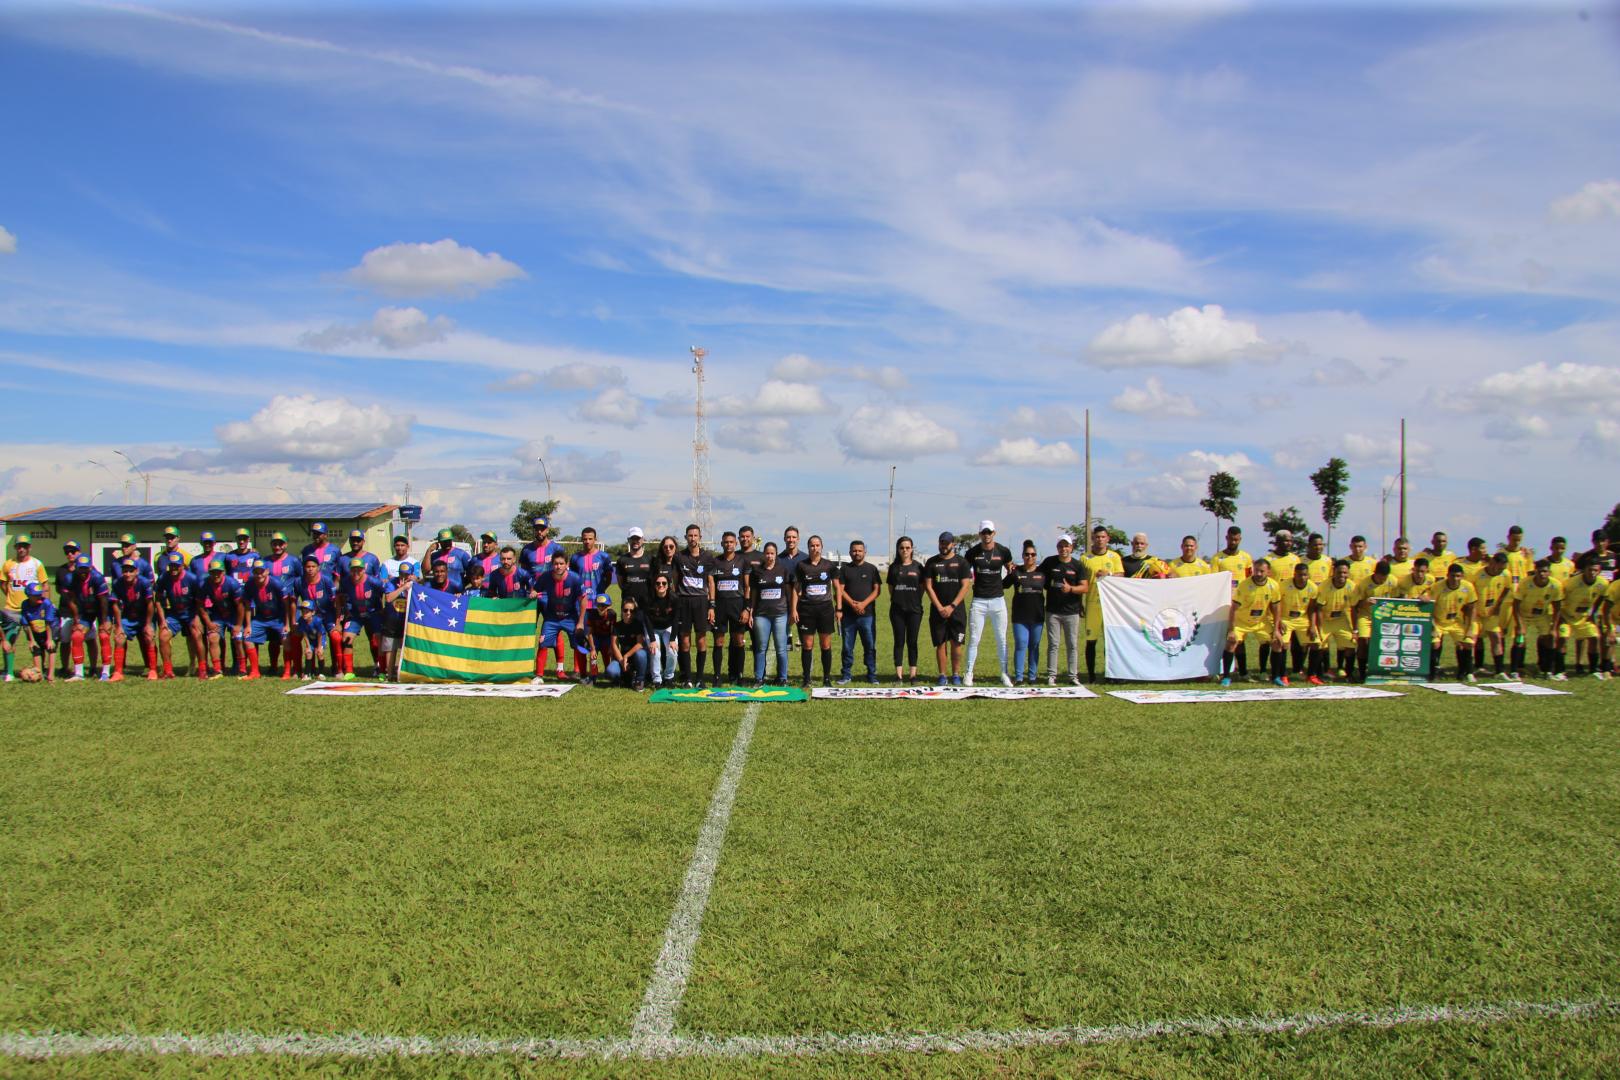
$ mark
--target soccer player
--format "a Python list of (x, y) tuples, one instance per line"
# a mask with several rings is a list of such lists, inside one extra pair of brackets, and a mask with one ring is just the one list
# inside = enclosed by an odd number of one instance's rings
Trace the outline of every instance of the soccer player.
[(62, 620), (59, 630), (59, 650), (61, 674), (64, 681), (70, 680), (72, 675), (73, 652), (69, 642), (76, 628), (70, 609), (69, 596), (74, 575), (76, 559), (80, 552), (79, 546), (75, 540), (69, 539), (63, 545), (64, 561), (55, 573), (53, 582), (56, 590), (56, 603)]
[(628, 529), (626, 539), (626, 551), (615, 560), (613, 575), (619, 587), (622, 608), (624, 599), (634, 599), (640, 607), (645, 605), (652, 593), (653, 560), (652, 553), (645, 547), (643, 530), (638, 526)]
[(392, 557), (383, 561), (384, 579), (388, 582), (398, 581), (401, 566), (410, 561), (409, 554), (410, 543), (409, 538), (401, 534), (397, 534), (391, 537)]
[(1547, 557), (1549, 577), (1560, 585), (1566, 585), (1575, 573), (1575, 563), (1566, 557), (1567, 541), (1564, 536), (1554, 536), (1549, 544), (1549, 553)]
[(1440, 583), (1431, 576), (1429, 564), (1426, 557), (1420, 556), (1412, 561), (1407, 575), (1404, 579), (1395, 575), (1392, 568), (1392, 576), (1397, 580), (1397, 595), (1405, 599), (1418, 600), (1432, 600), (1434, 591)]
[(575, 649), (588, 644), (584, 639), (586, 609), (583, 604), (586, 587), (580, 576), (569, 569), (567, 555), (560, 550), (553, 553), (550, 573), (536, 585), (542, 617), (540, 648), (542, 656), (548, 650), (555, 652), (556, 678), (560, 681), (569, 679), (572, 673), (564, 668), (565, 650), (562, 639), (564, 634)]
[[(753, 569), (750, 576), (751, 609), (749, 613), (754, 645), (754, 684), (764, 686), (768, 653), (773, 647), (777, 657), (775, 685), (787, 686), (789, 676), (789, 649), (788, 645), (789, 595), (792, 589), (792, 578), (777, 558), (778, 548), (774, 542), (767, 542), (761, 554), (761, 560)], [(654, 682), (659, 678), (654, 654)], [(649, 603), (649, 611), (658, 605)]]
[(929, 617), (930, 637), (936, 651), (940, 686), (962, 686), (962, 653), (967, 623), (964, 605), (971, 593), (972, 569), (965, 559), (957, 553), (954, 534), (943, 530), (938, 537), (939, 552), (925, 561), (923, 583), (931, 604)]
[(613, 566), (611, 557), (599, 547), (597, 529), (588, 526), (580, 531), (582, 550), (570, 560), (570, 569), (579, 575), (588, 588), (584, 603), (587, 609), (594, 605), (596, 596), (606, 592), (613, 580)]
[(124, 561), (134, 561), (138, 576), (149, 585), (153, 583), (154, 576), (151, 564), (139, 553), (139, 545), (133, 534), (125, 533), (119, 537), (120, 550), (113, 560), (115, 567), (121, 567)]
[(738, 529), (739, 548), (738, 553), (750, 570), (750, 573), (763, 562), (763, 553), (757, 546), (756, 530), (750, 525), (744, 525)]
[(1169, 563), (1170, 575), (1176, 577), (1185, 577), (1206, 575), (1212, 572), (1210, 564), (1198, 556), (1198, 542), (1196, 536), (1188, 535), (1181, 538), (1180, 555)]
[(486, 580), (500, 564), (500, 550), (497, 538), (493, 532), (486, 531), (480, 534), (480, 550), (473, 559), (483, 567)]
[[(304, 546), (300, 553), (300, 561), (313, 554), (317, 559), (321, 576), (331, 584), (342, 573), (337, 563), (341, 555), (339, 547), (328, 540), (328, 530), (325, 522), (313, 522), (311, 528), (312, 542)], [(302, 584), (303, 573), (300, 568), (299, 584)]]
[(1617, 631), (1620, 631), (1620, 572), (1617, 572), (1607, 588), (1605, 595), (1603, 620), (1605, 646), (1604, 671), (1612, 676), (1614, 668), (1613, 657), (1611, 652), (1616, 642)]
[(180, 547), (180, 532), (176, 526), (170, 525), (163, 530), (164, 545), (153, 561), (155, 578), (160, 580), (166, 576), (168, 564), (178, 564), (185, 572), (188, 562), (187, 557)]
[(468, 563), (463, 578), (461, 593), (468, 596), (483, 596), (485, 588), (485, 573), (483, 564), (481, 560), (475, 559)]
[(484, 587), (484, 595), (493, 598), (526, 598), (532, 596), (534, 584), (527, 573), (518, 567), (518, 553), (512, 546), (500, 548), (498, 565), (487, 577)]
[[(686, 548), (676, 553), (672, 561), (673, 575), (671, 580), (675, 601), (680, 683), (687, 688), (702, 685), (706, 656), (705, 637), (716, 623), (713, 556), (703, 550), (701, 528), (694, 523), (685, 529)], [(692, 672), (694, 651), (696, 655), (696, 680)]]
[(462, 591), (464, 573), (468, 564), (473, 561), (470, 555), (455, 545), (454, 535), (447, 527), (436, 534), (436, 543), (428, 549), (424, 564), (432, 581), (436, 565), (446, 566), (446, 579), (452, 592), (458, 593)]
[(876, 622), (875, 607), (882, 590), (881, 576), (876, 567), (866, 561), (866, 546), (863, 540), (854, 540), (849, 547), (850, 561), (839, 566), (839, 592), (841, 603), (842, 664), (839, 685), (847, 685), (852, 681), (856, 639), (860, 641), (867, 668), (867, 683), (878, 684), (875, 632)]
[(1221, 686), (1230, 686), (1236, 658), (1245, 650), (1245, 638), (1258, 635), (1266, 646), (1281, 633), (1277, 611), (1281, 600), (1281, 589), (1269, 576), (1270, 568), (1269, 559), (1262, 558), (1251, 563), (1251, 575), (1239, 581), (1232, 599), (1232, 619), (1223, 659)]
[(1055, 541), (1056, 554), (1047, 557), (1040, 565), (1047, 582), (1045, 638), (1047, 642), (1047, 686), (1057, 686), (1059, 641), (1061, 637), (1066, 654), (1068, 676), (1072, 685), (1079, 685), (1079, 644), (1082, 638), (1081, 624), (1085, 596), (1089, 590), (1089, 573), (1081, 560), (1073, 557), (1073, 538), (1064, 532)]
[(1477, 609), (1477, 591), (1466, 580), (1463, 565), (1454, 559), (1448, 566), (1444, 581), (1435, 585), (1430, 597), (1433, 603), (1430, 677), (1438, 679), (1445, 642), (1449, 640), (1453, 645), (1459, 679), (1470, 683), (1477, 681), (1472, 669), (1473, 653), (1473, 631)]
[(1527, 580), (1533, 572), (1535, 557), (1532, 549), (1523, 546), (1522, 541), (1524, 530), (1520, 525), (1514, 525), (1509, 528), (1506, 543), (1498, 549), (1507, 554), (1509, 570), (1515, 590)]
[(1358, 657), (1359, 677), (1363, 682), (1366, 678), (1372, 628), (1371, 605), (1374, 600), (1398, 595), (1403, 584), (1393, 577), (1388, 560), (1380, 560), (1375, 563), (1373, 572), (1359, 587), (1356, 609), (1356, 623), (1358, 643)]
[(72, 681), (83, 680), (86, 666), (96, 667), (99, 660), (101, 682), (109, 680), (111, 672), (111, 655), (110, 588), (103, 575), (94, 569), (90, 556), (81, 553), (73, 561), (73, 572), (66, 589), (58, 592), (63, 605), (64, 626), (68, 636), (68, 648), (73, 664)]
[(1563, 587), (1551, 579), (1546, 558), (1537, 561), (1530, 577), (1515, 590), (1514, 613), (1516, 636), (1536, 640), (1538, 675), (1557, 681), (1564, 681), (1560, 643), (1557, 636), (1560, 623)]
[[(722, 534), (722, 552), (713, 562), (712, 576), (715, 603), (712, 629), (713, 685), (718, 686), (725, 684), (736, 685), (740, 680), (751, 605), (748, 590), (752, 566), (739, 555), (737, 534), (728, 530)], [(727, 680), (722, 679), (722, 657), (727, 657)]]
[(994, 636), (1001, 682), (1006, 686), (1012, 685), (1008, 669), (1007, 612), (1003, 586), (1004, 573), (1013, 563), (1012, 553), (1006, 546), (996, 542), (994, 523), (988, 519), (980, 522), (978, 541), (964, 555), (972, 571), (972, 597), (968, 620), (966, 668), (963, 675), (964, 685), (972, 687), (979, 643), (987, 622)]
[(202, 599), (200, 612), (208, 653), (209, 679), (223, 678), (225, 642), (234, 640), (242, 631), (241, 627), (244, 616), (240, 586), (234, 578), (226, 574), (224, 556), (215, 556), (209, 563), (200, 587)]
[(1389, 560), (1390, 574), (1398, 583), (1403, 582), (1411, 576), (1414, 562), (1411, 552), (1411, 541), (1405, 537), (1398, 537), (1394, 543), (1392, 555)]
[(227, 574), (237, 581), (239, 585), (245, 585), (252, 573), (252, 563), (261, 557), (251, 546), (251, 532), (245, 528), (238, 528), (235, 534), (235, 547), (224, 555), (225, 569)]
[(1350, 571), (1350, 581), (1358, 586), (1372, 576), (1377, 560), (1367, 555), (1367, 539), (1360, 534), (1352, 536), (1350, 544), (1350, 555), (1348, 560)]
[(460, 582), (451, 582), (450, 575), (451, 568), (446, 560), (442, 560), (428, 567), (428, 577), (425, 583), (426, 587), (459, 596), (463, 591)]
[[(1293, 657), (1293, 672), (1296, 676), (1304, 671), (1307, 653), (1317, 648), (1319, 625), (1312, 605), (1318, 594), (1318, 587), (1309, 579), (1309, 566), (1303, 561), (1296, 561), (1292, 568), (1292, 579), (1283, 585), (1280, 591), (1278, 629), (1272, 646), (1271, 665), (1272, 681), (1279, 686), (1286, 687), (1290, 685), (1286, 669), (1290, 652)], [(1313, 685), (1320, 685), (1320, 680), (1312, 676)]]
[[(1505, 669), (1504, 662), (1507, 641), (1515, 636), (1513, 611), (1514, 588), (1508, 568), (1509, 558), (1505, 552), (1499, 552), (1489, 558), (1486, 570), (1475, 579), (1477, 634), (1494, 661), (1496, 677), (1514, 679), (1523, 661), (1523, 647), (1514, 644), (1512, 669)], [(1484, 659), (1477, 649), (1476, 655)]]
[(589, 662), (590, 684), (600, 687), (610, 686), (622, 672), (608, 672), (609, 677), (604, 679), (598, 672), (606, 658), (611, 658), (617, 620), (609, 594), (603, 592), (590, 597), (591, 605), (584, 612), (585, 629), (583, 643), (576, 645), (576, 673), (582, 670), (578, 665), (578, 658), (582, 653)]
[(1322, 533), (1312, 533), (1308, 535), (1305, 562), (1311, 582), (1320, 588), (1331, 578), (1333, 569), (1333, 560), (1325, 554), (1325, 541)]
[(1588, 553), (1580, 556), (1578, 573), (1563, 585), (1561, 638), (1574, 643), (1576, 674), (1591, 674), (1601, 679), (1605, 677), (1603, 669), (1601, 611), (1610, 583), (1599, 575), (1600, 563), (1596, 557)]
[(1318, 685), (1326, 672), (1330, 648), (1337, 651), (1336, 677), (1342, 681), (1354, 675), (1357, 665), (1357, 640), (1355, 630), (1355, 609), (1360, 587), (1349, 579), (1350, 565), (1346, 558), (1333, 561), (1333, 571), (1327, 582), (1320, 585), (1316, 596), (1312, 602), (1320, 636), (1312, 673), (1311, 685)]
[(537, 581), (550, 574), (552, 557), (563, 550), (562, 545), (549, 538), (549, 517), (545, 515), (536, 515), (530, 521), (535, 537), (519, 551), (519, 567), (529, 574), (532, 580)]
[[(1106, 526), (1098, 525), (1092, 530), (1088, 552), (1080, 558), (1090, 580), (1095, 583), (1112, 574), (1124, 574), (1123, 560), (1109, 545), (1110, 535)], [(1089, 683), (1097, 680), (1096, 670), (1097, 646), (1104, 636), (1101, 602), (1094, 585), (1084, 604), (1086, 632), (1085, 656)]]
[[(55, 676), (54, 657), (60, 634), (60, 618), (57, 610), (48, 597), (48, 586), (30, 582), (24, 589), (24, 601), (20, 611), (22, 619), (22, 639), (27, 642), (32, 653), (30, 665), (41, 670), (41, 676), (45, 682), (52, 682)], [(5, 679), (10, 682), (13, 676), (8, 672)]]
[(1150, 541), (1145, 533), (1138, 532), (1131, 538), (1131, 552), (1121, 558), (1123, 575), (1132, 578), (1164, 578), (1169, 576), (1169, 570), (1165, 562), (1150, 554)]
[(337, 674), (337, 652), (341, 646), (341, 629), (336, 588), (323, 571), (329, 564), (323, 564), (318, 553), (312, 551), (303, 557), (304, 575), (293, 595), (295, 627), (303, 642), (303, 679), (317, 679), (329, 643), (333, 650), (333, 673)]
[(1430, 546), (1421, 553), (1429, 560), (1430, 574), (1438, 582), (1444, 582), (1448, 574), (1449, 566), (1458, 560), (1456, 553), (1448, 549), (1448, 534), (1442, 531), (1437, 531), (1432, 534)]
[[(281, 532), (273, 532), (270, 541), (271, 553), (264, 560), (268, 577), (282, 582), (284, 588), (294, 588), (303, 575), (301, 557), (294, 555), (290, 552), (285, 534)], [(276, 664), (272, 658), (272, 667)]]
[[(893, 641), (893, 652), (897, 683), (915, 682), (918, 674), (919, 639), (923, 610), (923, 586), (924, 564), (915, 557), (914, 541), (908, 536), (902, 536), (896, 543), (895, 553), (885, 573), (885, 581), (890, 597), (888, 613)], [(910, 674), (908, 678), (905, 665), (909, 655)]]
[(5, 591), (4, 604), (0, 609), (0, 642), (5, 648), (6, 677), (12, 674), (13, 656), (10, 645), (22, 634), (24, 625), (21, 610), (26, 599), (26, 587), (32, 583), (44, 588), (49, 587), (49, 574), (43, 563), (32, 555), (32, 543), (30, 534), (19, 534), (14, 541), (14, 557), (0, 566), (0, 583)]
[(151, 583), (140, 577), (138, 564), (131, 558), (120, 563), (120, 579), (111, 586), (114, 632), (113, 672), (110, 681), (123, 681), (127, 644), (132, 638), (138, 642), (146, 667), (146, 678), (155, 681), (158, 677), (156, 658), (154, 623), (157, 609)]
[(350, 561), (357, 558), (365, 564), (367, 577), (376, 579), (384, 577), (382, 563), (375, 554), (365, 549), (366, 535), (363, 530), (355, 529), (350, 531), (348, 538), (349, 549), (338, 557), (334, 571), (346, 576)]
[(272, 672), (279, 659), (282, 666), (281, 679), (292, 678), (292, 648), (290, 642), (295, 613), (293, 601), (283, 578), (273, 574), (262, 558), (253, 563), (248, 583), (243, 589), (241, 600), (247, 625), (245, 648), (248, 670), (243, 680), (261, 679), (259, 645), (271, 642)]
[(794, 570), (794, 589), (789, 601), (790, 621), (799, 626), (803, 685), (809, 688), (811, 681), (812, 644), (819, 641), (823, 686), (832, 686), (832, 640), (839, 616), (840, 591), (837, 566), (822, 557), (823, 543), (819, 536), (813, 535), (807, 540), (807, 554)]
[(1293, 579), (1293, 568), (1300, 558), (1293, 550), (1293, 536), (1290, 530), (1280, 529), (1273, 536), (1273, 550), (1268, 556), (1268, 561), (1271, 565), (1270, 576), (1279, 586)]
[(382, 650), (379, 659), (378, 682), (390, 679), (397, 681), (410, 591), (415, 582), (415, 564), (406, 559), (399, 561), (384, 596), (383, 623), (381, 642)]
[[(373, 656), (373, 677), (383, 672), (380, 639), (387, 586), (380, 578), (371, 574), (369, 565), (361, 557), (351, 556), (349, 562), (349, 575), (343, 585), (340, 596), (343, 613), (340, 655), (336, 658), (340, 669), (338, 678), (351, 682), (355, 677), (354, 645), (361, 635), (365, 636)], [(481, 564), (473, 563), (481, 571)]]
[(202, 640), (197, 612), (201, 597), (200, 583), (187, 571), (185, 560), (171, 559), (162, 563), (166, 570), (156, 587), (156, 598), (160, 607), (159, 642), (163, 678), (170, 679), (176, 677), (173, 662), (173, 642), (176, 637), (183, 637), (187, 644), (193, 675), (199, 679), (207, 679), (207, 652)]
[(202, 553), (192, 557), (189, 563), (189, 570), (192, 577), (200, 583), (207, 577), (209, 564), (216, 557), (216, 550), (217, 542), (214, 534), (210, 531), (205, 531), (199, 534), (198, 542)]
[(1038, 652), (1046, 621), (1045, 598), (1048, 578), (1038, 564), (1038, 550), (1033, 540), (1026, 539), (1021, 547), (1022, 563), (1009, 569), (1003, 581), (1004, 588), (1012, 590), (1012, 623), (1014, 638), (1013, 676), (1015, 685), (1035, 685), (1038, 675)]
[(1212, 573), (1224, 571), (1231, 573), (1234, 593), (1240, 582), (1251, 575), (1254, 561), (1250, 555), (1241, 548), (1243, 532), (1240, 527), (1233, 525), (1226, 530), (1226, 546), (1210, 560)]
[(1600, 576), (1611, 580), (1618, 569), (1620, 569), (1620, 561), (1612, 549), (1610, 540), (1605, 530), (1600, 528), (1592, 531), (1590, 535), (1592, 546), (1584, 555), (1594, 556), (1598, 560)]

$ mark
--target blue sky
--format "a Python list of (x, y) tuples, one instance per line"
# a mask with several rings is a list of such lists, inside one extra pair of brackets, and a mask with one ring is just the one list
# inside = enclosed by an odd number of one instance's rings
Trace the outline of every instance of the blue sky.
[(1116, 4), (1097, 7), (636, 7), (508, 9), (65, 6), (0, 5), (0, 99), (11, 102), (0, 144), (0, 383), (19, 401), (0, 465), (0, 505), (122, 499), (121, 449), (153, 475), (153, 501), (399, 499), (407, 482), (431, 521), (504, 526), (518, 499), (542, 489), (541, 456), (564, 503), (564, 525), (676, 531), (690, 487), (690, 343), (709, 349), (712, 475), (724, 525), (746, 518), (773, 535), (790, 519), (840, 545), (856, 535), (885, 542), (888, 468), (897, 466), (896, 523), (921, 536), (995, 517), (1006, 539), (1039, 538), (1081, 516), (1078, 416), (1092, 410), (1096, 511), (1171, 551), (1182, 532), (1213, 529), (1196, 504), (1209, 472), (1228, 467), (1243, 480), (1240, 523), (1257, 533), (1261, 511), (1291, 504), (1319, 516), (1306, 476), (1333, 454), (1349, 459), (1353, 489), (1339, 532), (1377, 534), (1399, 417), (1409, 420), (1411, 532), (1499, 535), (1522, 519), (1538, 548), (1556, 531), (1584, 538), (1616, 496), (1607, 479), (1620, 444), (1620, 24), (1613, 8), (1435, 6), (1415, 9)]

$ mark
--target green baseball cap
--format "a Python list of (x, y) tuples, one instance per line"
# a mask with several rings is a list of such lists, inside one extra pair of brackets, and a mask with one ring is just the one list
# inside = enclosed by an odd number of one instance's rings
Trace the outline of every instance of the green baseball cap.
[(278, 541), (284, 543), (286, 542), (286, 537), (284, 533), (278, 531), (272, 533), (271, 538), (272, 541)]
[(129, 533), (120, 534), (119, 541), (121, 545), (129, 545), (137, 543), (135, 536)]
[(180, 531), (175, 525), (169, 525), (164, 528), (163, 533), (164, 537), (176, 537), (180, 536)]
[(14, 539), (14, 544), (18, 546), (33, 546), (30, 534), (20, 534)]
[(453, 541), (454, 537), (450, 529), (446, 528), (438, 531), (437, 536), (437, 540), (441, 541)]

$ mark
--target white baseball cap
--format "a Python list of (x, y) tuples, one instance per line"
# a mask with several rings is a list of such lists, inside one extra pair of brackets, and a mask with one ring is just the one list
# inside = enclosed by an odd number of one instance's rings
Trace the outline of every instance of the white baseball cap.
[(627, 532), (627, 538), (644, 538), (644, 531), (638, 526), (631, 526)]
[(979, 528), (979, 532), (982, 533), (987, 531), (994, 532), (995, 528), (993, 521), (987, 519), (980, 521)]
[(1070, 534), (1065, 533), (1058, 536), (1055, 541), (1055, 544), (1060, 545), (1067, 544), (1072, 547), (1074, 544), (1074, 539)]

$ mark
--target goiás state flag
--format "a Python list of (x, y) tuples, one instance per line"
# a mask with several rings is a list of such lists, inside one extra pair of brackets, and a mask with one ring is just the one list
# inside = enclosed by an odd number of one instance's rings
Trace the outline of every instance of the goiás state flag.
[(400, 667), (401, 682), (524, 682), (534, 676), (537, 633), (535, 600), (522, 598), (502, 599), (462, 596), (414, 584), (408, 598)]
[(1111, 574), (1095, 583), (1102, 607), (1105, 645), (1105, 671), (1108, 678), (1153, 681), (1170, 681), (1218, 675), (1230, 622), (1231, 573), (1223, 572), (1201, 576), (1133, 579)]

